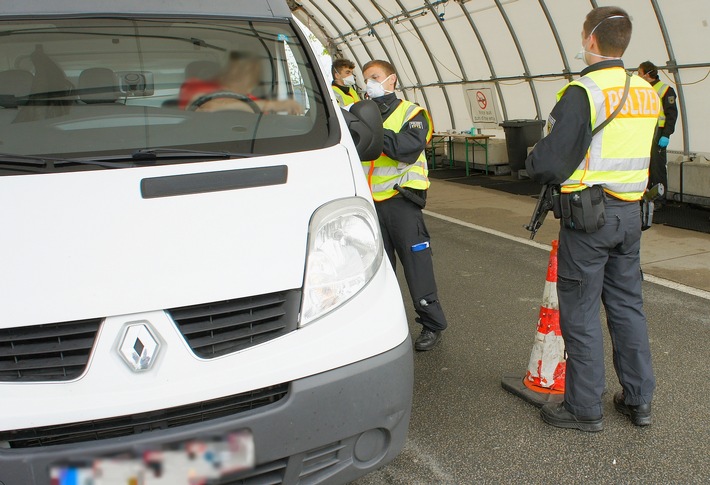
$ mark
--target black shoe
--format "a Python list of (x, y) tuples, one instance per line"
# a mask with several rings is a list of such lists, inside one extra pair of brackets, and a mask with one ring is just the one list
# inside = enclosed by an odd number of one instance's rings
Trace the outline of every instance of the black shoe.
[(442, 331), (434, 331), (424, 327), (415, 342), (415, 350), (420, 351), (428, 351), (432, 349), (440, 340), (442, 335)]
[(625, 404), (625, 397), (623, 391), (618, 391), (614, 396), (614, 405), (616, 410), (624, 415), (629, 416), (633, 424), (637, 426), (646, 426), (650, 425), (652, 421), (651, 416), (651, 404), (629, 405)]
[(541, 409), (541, 416), (544, 422), (557, 427), (564, 428), (575, 429), (588, 432), (598, 432), (603, 430), (603, 421), (601, 416), (595, 417), (577, 417), (566, 409), (562, 403), (552, 403), (544, 405)]

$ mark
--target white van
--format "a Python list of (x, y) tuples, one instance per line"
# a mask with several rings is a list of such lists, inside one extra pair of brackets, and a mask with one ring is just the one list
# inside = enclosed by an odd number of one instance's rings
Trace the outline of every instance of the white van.
[[(285, 1), (221, 0), (0, 0), (0, 442), (0, 482), (4, 485), (135, 483), (346, 483), (394, 459), (405, 443), (411, 407), (413, 375), (411, 344), (399, 286), (383, 252), (377, 219), (360, 162), (377, 156), (382, 147), (380, 113), (368, 101), (346, 113), (337, 108), (307, 39), (294, 22)], [(255, 86), (242, 94), (229, 88), (227, 76), (235, 59), (248, 59)]]

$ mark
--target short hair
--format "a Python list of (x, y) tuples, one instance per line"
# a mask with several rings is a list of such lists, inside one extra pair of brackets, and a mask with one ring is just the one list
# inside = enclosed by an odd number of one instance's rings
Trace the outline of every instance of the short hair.
[(371, 60), (364, 65), (362, 69), (363, 73), (371, 67), (378, 67), (382, 69), (385, 73), (388, 76), (396, 73), (395, 69), (393, 65), (387, 61), (383, 60)]
[(658, 70), (657, 66), (650, 61), (643, 61), (639, 66), (639, 70), (651, 77), (655, 79), (659, 79)]
[(588, 36), (593, 33), (596, 37), (599, 46), (600, 54), (607, 56), (622, 56), (630, 42), (632, 30), (632, 25), (629, 16), (626, 11), (618, 7), (610, 6), (596, 8), (590, 11), (587, 16), (583, 25), (584, 34)]
[(344, 68), (355, 69), (355, 65), (352, 61), (343, 58), (339, 58), (334, 60), (332, 64), (332, 73), (333, 75), (337, 72)]

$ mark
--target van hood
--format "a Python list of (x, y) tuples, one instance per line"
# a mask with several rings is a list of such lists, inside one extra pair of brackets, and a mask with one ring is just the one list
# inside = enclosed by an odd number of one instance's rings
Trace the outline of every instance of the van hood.
[[(3, 256), (0, 273), (0, 328), (130, 314), (248, 296), (301, 287), (303, 282), (309, 221), (316, 208), (331, 200), (355, 195), (354, 167), (342, 145), (321, 150), (276, 156), (138, 168), (97, 170), (71, 173), (0, 177), (0, 250)], [(286, 171), (286, 182), (270, 185), (147, 198), (140, 185), (145, 179), (162, 180), (172, 176), (259, 168), (278, 167)]]

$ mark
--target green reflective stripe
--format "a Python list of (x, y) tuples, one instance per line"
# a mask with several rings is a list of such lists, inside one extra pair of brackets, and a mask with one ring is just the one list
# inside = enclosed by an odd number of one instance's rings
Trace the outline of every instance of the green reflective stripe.
[[(398, 184), (402, 187), (424, 190), (428, 189), (429, 185), (427, 160), (423, 150), (415, 163), (409, 164), (398, 162), (383, 154), (374, 162), (374, 167), (371, 178), (371, 188), (374, 201), (380, 201), (388, 199), (398, 194), (393, 185)], [(406, 123), (420, 112), (424, 113), (429, 123), (429, 133), (432, 133), (431, 120), (426, 110), (415, 104), (408, 101), (402, 101), (396, 109), (383, 123), (383, 127), (398, 133), (405, 127)], [(363, 168), (368, 175), (370, 168), (370, 162), (363, 162)]]
[(669, 86), (660, 81), (653, 86), (654, 90), (658, 93), (659, 97), (661, 100), (660, 107), (660, 111), (658, 119), (658, 127), (663, 128), (665, 125), (665, 121), (666, 119), (662, 101), (663, 96), (665, 95), (669, 88)]
[(403, 187), (425, 190), (429, 187), (428, 172), (421, 158), (414, 164), (405, 166), (404, 168), (400, 169), (395, 166), (378, 167), (372, 177), (372, 193), (376, 200), (382, 200), (384, 199), (375, 197), (376, 194), (380, 195), (384, 193), (388, 193), (387, 199), (397, 193), (393, 188), (396, 183)]
[(603, 158), (598, 160), (594, 165), (594, 172), (598, 172), (613, 171), (614, 173), (624, 171), (644, 170), (648, 168), (649, 158), (651, 157), (642, 157), (640, 158)]

